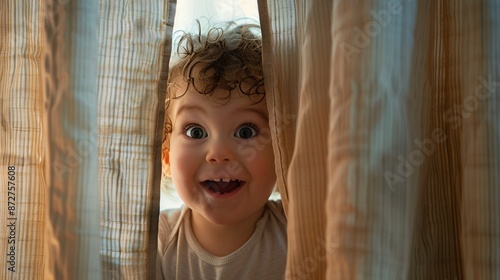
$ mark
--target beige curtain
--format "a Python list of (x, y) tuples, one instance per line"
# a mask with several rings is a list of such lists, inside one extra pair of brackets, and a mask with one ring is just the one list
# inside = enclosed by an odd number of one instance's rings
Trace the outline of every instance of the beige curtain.
[(7, 0), (0, 2), (0, 87), (1, 105), (0, 134), (0, 217), (3, 225), (0, 229), (0, 279), (152, 279), (155, 275), (156, 240), (159, 197), (161, 134), (164, 111), (165, 84), (169, 60), (175, 1), (48, 0), (44, 1)]
[(265, 46), (266, 84), (274, 138), (279, 187), (287, 206), (289, 245), (286, 279), (498, 279), (500, 275), (500, 123), (500, 53), (500, 2), (492, 0), (437, 1), (387, 0), (327, 1), (260, 0), (259, 6)]
[(0, 6), (0, 60), (1, 127), (0, 142), (1, 155), (0, 182), (0, 217), (4, 226), (0, 227), (0, 258), (2, 279), (26, 279), (43, 274), (44, 259), (40, 257), (44, 250), (44, 226), (47, 220), (45, 199), (48, 191), (46, 187), (43, 162), (44, 154), (44, 137), (42, 133), (43, 119), (43, 96), (42, 75), (44, 66), (42, 57), (44, 40), (41, 30), (44, 12), (38, 3), (30, 1), (1, 1)]

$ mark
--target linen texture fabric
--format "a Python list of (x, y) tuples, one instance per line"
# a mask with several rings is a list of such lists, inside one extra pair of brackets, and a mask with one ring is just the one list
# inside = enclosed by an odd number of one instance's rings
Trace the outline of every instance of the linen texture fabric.
[(291, 1), (261, 0), (259, 4), (263, 32), (266, 87), (271, 117), (286, 111), (296, 116), (292, 130), (282, 123), (273, 127), (276, 144), (275, 157), (284, 163), (276, 165), (279, 176), (284, 174), (283, 187), (287, 196), (288, 242), (287, 279), (496, 279), (500, 276), (499, 174), (500, 168), (498, 90), (500, 80), (498, 46), (500, 22), (496, 15), (500, 6), (497, 1), (439, 1), (383, 0), (339, 1)]

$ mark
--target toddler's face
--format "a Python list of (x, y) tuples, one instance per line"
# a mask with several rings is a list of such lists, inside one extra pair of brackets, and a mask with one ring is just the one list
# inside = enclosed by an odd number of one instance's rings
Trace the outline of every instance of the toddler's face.
[(189, 91), (183, 96), (170, 102), (169, 115), (172, 122), (169, 151), (164, 154), (164, 161), (178, 193), (189, 208), (211, 222), (217, 224), (235, 224), (260, 213), (273, 190), (276, 179), (267, 108), (264, 100), (256, 104), (248, 95), (233, 92), (229, 101), (217, 99), (228, 94), (223, 90), (216, 90), (211, 97)]

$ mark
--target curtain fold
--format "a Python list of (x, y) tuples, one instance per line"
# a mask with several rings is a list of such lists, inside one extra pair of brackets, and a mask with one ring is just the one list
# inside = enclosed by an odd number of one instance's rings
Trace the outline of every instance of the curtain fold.
[[(287, 0), (279, 3), (263, 1), (258, 1), (258, 7), (262, 33), (263, 46), (263, 67), (266, 81), (267, 103), (273, 140), (273, 149), (280, 152), (275, 154), (275, 167), (281, 172), (277, 172), (277, 187), (280, 193), (284, 208), (288, 210), (288, 189), (286, 185), (288, 170), (293, 152), (295, 140), (298, 100), (298, 89), (292, 81), (298, 81), (298, 71), (281, 71), (281, 69), (297, 69), (298, 61), (290, 58), (298, 57), (297, 43), (297, 24), (295, 4), (293, 0)], [(272, 32), (278, 28), (281, 32)]]
[(461, 157), (463, 174), (462, 197), (462, 211), (460, 232), (464, 266), (463, 273), (465, 279), (498, 279), (500, 275), (500, 224), (499, 220), (500, 210), (500, 150), (499, 146), (500, 140), (500, 55), (499, 51), (500, 37), (500, 19), (497, 15), (500, 11), (500, 5), (498, 1), (485, 0), (477, 3), (470, 1), (464, 3), (462, 9), (469, 12), (462, 19), (461, 25), (465, 34), (463, 40), (472, 43), (462, 44), (461, 54), (463, 58), (464, 71), (459, 78), (463, 81), (463, 94), (461, 100), (445, 116), (446, 120), (454, 127), (462, 127)]
[(415, 3), (394, 1), (362, 1), (351, 3), (338, 1), (333, 6), (333, 15), (329, 29), (333, 38), (329, 86), (330, 105), (329, 154), (329, 165), (328, 196), (326, 205), (327, 217), (327, 236), (325, 242), (328, 246), (327, 257), (328, 265), (327, 278), (362, 279), (407, 279), (414, 225), (416, 204), (418, 199), (418, 181), (420, 169), (401, 164), (413, 150), (413, 139), (421, 139), (420, 129), (421, 113), (417, 107), (420, 89), (415, 89), (412, 70), (412, 53), (419, 51), (412, 34), (416, 24)]
[(43, 69), (41, 73), (44, 90), (44, 123), (42, 129), (44, 136), (44, 152), (46, 192), (46, 215), (43, 258), (45, 265), (45, 273), (33, 274), (44, 279), (100, 279), (100, 260), (96, 257), (99, 250), (99, 221), (97, 167), (97, 107), (98, 103), (97, 84), (97, 31), (97, 1), (41, 1), (45, 11), (42, 24), (44, 40), (43, 49)]
[[(321, 62), (329, 60), (331, 41), (330, 36), (323, 36), (324, 26), (328, 26), (326, 19), (330, 18), (331, 10), (327, 8), (331, 3), (326, 2), (322, 4), (297, 1), (259, 1), (259, 9), (263, 34), (263, 60), (264, 64), (268, 107), (274, 146), (278, 181), (284, 204), (288, 219), (288, 253), (286, 279), (322, 279), (326, 270), (324, 241), (325, 237), (325, 212), (323, 208), (326, 191), (327, 170), (326, 165), (327, 142), (328, 116), (323, 113), (328, 110), (329, 99), (327, 94), (328, 88), (328, 65)], [(312, 17), (307, 14), (312, 5), (317, 11), (323, 15)], [(305, 94), (314, 86), (313, 94)]]
[[(500, 162), (499, 145), (498, 45), (500, 21), (497, 16), (499, 5), (496, 1), (419, 1), (401, 0), (319, 1), (269, 1), (259, 1), (264, 39), (264, 61), (269, 68), (266, 72), (266, 89), (272, 93), (270, 111), (272, 116), (286, 110), (296, 115), (296, 131), (287, 138), (277, 125), (273, 129), (275, 134), (276, 158), (290, 158), (276, 167), (279, 175), (287, 178), (283, 184), (288, 196), (289, 245), (286, 279), (495, 279), (499, 277), (499, 179)], [(282, 83), (285, 77), (298, 77), (288, 81), (286, 87), (298, 89), (298, 94), (288, 93)], [(296, 101), (299, 107), (288, 106)]]
[(118, 2), (101, 0), (99, 7), (99, 62), (98, 81), (99, 103), (98, 121), (99, 141), (99, 174), (101, 251), (103, 279), (155, 279), (157, 229), (159, 210), (159, 190), (161, 175), (161, 148), (166, 80), (170, 53), (171, 39), (173, 24), (175, 1), (136, 1)]

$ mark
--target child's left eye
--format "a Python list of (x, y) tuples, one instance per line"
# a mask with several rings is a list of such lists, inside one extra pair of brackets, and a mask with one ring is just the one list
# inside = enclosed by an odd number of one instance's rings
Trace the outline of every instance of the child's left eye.
[(234, 135), (239, 138), (246, 139), (252, 138), (257, 136), (259, 133), (259, 132), (255, 125), (251, 124), (244, 124), (237, 129)]

